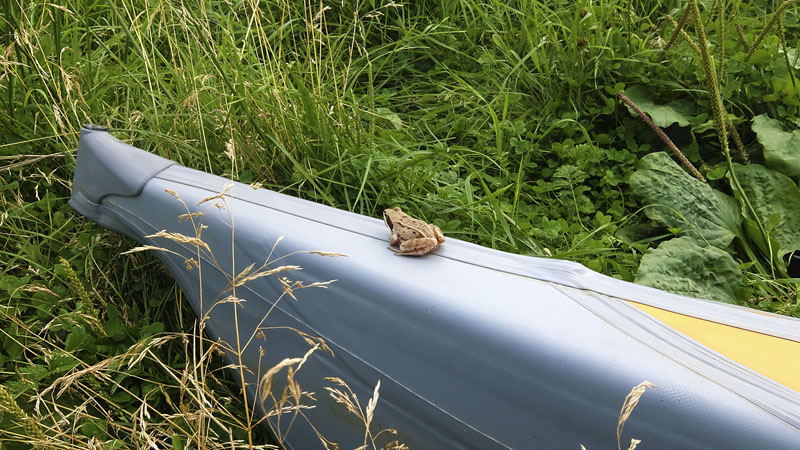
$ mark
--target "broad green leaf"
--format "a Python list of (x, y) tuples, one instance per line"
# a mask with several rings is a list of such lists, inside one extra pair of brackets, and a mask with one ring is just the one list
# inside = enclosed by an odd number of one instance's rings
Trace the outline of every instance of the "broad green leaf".
[(112, 305), (108, 304), (107, 307), (106, 313), (108, 320), (103, 325), (104, 330), (109, 337), (116, 339), (120, 339), (125, 336), (124, 325), (120, 317), (118, 309)]
[(140, 338), (144, 338), (149, 337), (153, 335), (161, 333), (164, 331), (164, 327), (163, 323), (159, 322), (155, 322), (146, 326), (141, 329), (140, 334)]
[[(690, 118), (694, 116), (693, 111), (694, 106), (688, 100), (674, 100), (662, 105), (657, 104), (652, 101), (645, 88), (637, 86), (633, 86), (625, 91), (625, 95), (635, 103), (639, 108), (650, 116), (655, 124), (665, 129), (675, 123), (682, 127), (690, 126)], [(630, 110), (633, 115), (637, 114), (632, 110)]]
[(399, 115), (393, 112), (387, 108), (377, 108), (376, 111), (377, 115), (389, 121), (393, 125), (396, 130), (401, 130), (403, 126), (402, 120)]
[(764, 149), (764, 156), (767, 167), (779, 171), (792, 178), (800, 176), (800, 130), (795, 130), (791, 132), (787, 132), (783, 130), (779, 121), (769, 118), (766, 114), (762, 114), (753, 118), (752, 130), (757, 134), (757, 139), (762, 145)]
[(692, 238), (685, 236), (663, 242), (655, 249), (649, 250), (643, 257), (635, 278), (636, 283), (649, 286), (682, 295), (731, 303), (736, 303), (743, 280), (743, 275), (737, 263), (729, 253), (713, 246), (701, 246)]
[(720, 248), (726, 248), (736, 235), (741, 235), (741, 217), (737, 203), (733, 198), (711, 188), (688, 174), (663, 151), (644, 156), (641, 160), (640, 167), (630, 178), (630, 184), (634, 192), (643, 198), (648, 206), (645, 210), (646, 215), (665, 227), (680, 228), (686, 234)]
[(114, 439), (110, 441), (105, 441), (105, 450), (118, 450), (123, 448), (125, 444), (121, 441), (116, 439)]
[(184, 450), (185, 447), (184, 442), (180, 435), (174, 434), (172, 436), (172, 441), (173, 449), (176, 450)]
[[(780, 247), (779, 256), (800, 249), (800, 190), (790, 178), (783, 174), (766, 168), (760, 165), (754, 164), (746, 166), (736, 165), (735, 170), (745, 194), (762, 224), (766, 227), (771, 237), (777, 241)], [(743, 216), (753, 219), (751, 212), (746, 206), (742, 205)]]
[(23, 379), (29, 381), (33, 382), (37, 382), (42, 380), (47, 377), (50, 373), (47, 366), (34, 364), (19, 369), (20, 375), (21, 373)]
[(112, 395), (112, 399), (117, 403), (123, 404), (128, 403), (130, 403), (134, 398), (132, 395), (125, 391), (120, 390), (116, 392)]
[(10, 359), (16, 359), (21, 353), (24, 348), (22, 344), (15, 337), (20, 335), (19, 329), (19, 325), (11, 321), (11, 325), (5, 328), (3, 335), (0, 335), (0, 340), (2, 343), (2, 348)]
[(95, 341), (94, 337), (89, 334), (80, 326), (75, 326), (67, 337), (65, 344), (65, 351), (72, 352), (90, 349), (90, 347)]
[(59, 374), (72, 369), (78, 365), (81, 361), (71, 354), (62, 350), (55, 350), (52, 355), (49, 364), (49, 372)]
[(92, 420), (90, 419), (80, 425), (80, 432), (85, 435), (95, 437), (106, 436), (108, 435), (106, 427), (106, 424), (98, 420)]
[(0, 289), (5, 291), (12, 296), (10, 298), (18, 298), (23, 291), (22, 287), (29, 283), (30, 277), (27, 276), (17, 277), (9, 274), (5, 274), (0, 277)]

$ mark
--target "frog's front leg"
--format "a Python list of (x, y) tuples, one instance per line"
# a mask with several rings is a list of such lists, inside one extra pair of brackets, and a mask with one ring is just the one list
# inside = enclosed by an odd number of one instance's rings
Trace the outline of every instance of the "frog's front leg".
[(394, 250), (398, 255), (415, 256), (421, 256), (432, 252), (439, 247), (439, 241), (435, 238), (417, 238), (405, 241), (400, 244), (400, 250)]

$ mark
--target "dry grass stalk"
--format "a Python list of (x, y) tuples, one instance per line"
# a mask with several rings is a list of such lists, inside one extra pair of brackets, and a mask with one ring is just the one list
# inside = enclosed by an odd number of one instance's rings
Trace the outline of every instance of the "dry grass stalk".
[(370, 425), (372, 421), (375, 409), (377, 406), (379, 396), (380, 380), (378, 380), (374, 389), (373, 395), (368, 402), (365, 415), (365, 436), (364, 438), (366, 446), (366, 441), (369, 433)]
[(293, 366), (297, 366), (297, 369), (292, 374), (299, 370), (311, 355), (315, 351), (320, 347), (316, 345), (308, 350), (306, 354), (301, 358), (286, 358), (268, 370), (261, 380), (261, 394), (262, 402), (271, 395), (272, 380), (277, 373), (284, 368), (288, 368)]
[(196, 212), (194, 213), (189, 213), (178, 216), (179, 222), (182, 222), (188, 220), (193, 220), (193, 219), (202, 217), (205, 214), (201, 212)]
[[(648, 388), (655, 388), (656, 386), (652, 383), (648, 381), (644, 381), (633, 388), (626, 397), (623, 403), (618, 420), (617, 431), (617, 436), (618, 450), (621, 450), (621, 434), (625, 423), (628, 419), (642, 396)], [(632, 440), (629, 450), (633, 450), (640, 441)]]
[(233, 184), (229, 183), (224, 185), (222, 190), (218, 193), (212, 196), (204, 198), (198, 202), (198, 205), (202, 205), (202, 204), (210, 201), (219, 199), (220, 200), (225, 200), (227, 191), (229, 191), (233, 186)]
[(337, 257), (348, 257), (348, 255), (341, 253), (336, 252), (318, 251), (309, 251), (306, 253), (320, 255), (320, 256)]
[[(216, 297), (211, 305), (201, 306), (204, 316), (199, 318), (191, 333), (163, 333), (147, 338), (132, 346), (125, 352), (90, 366), (80, 365), (39, 393), (36, 397), (57, 408), (55, 400), (45, 400), (45, 396), (56, 398), (67, 393), (83, 392), (87, 399), (85, 404), (66, 414), (57, 413), (63, 423), (47, 430), (50, 437), (71, 441), (70, 425), (86, 418), (89, 410), (100, 411), (100, 420), (118, 408), (110, 397), (102, 395), (105, 389), (92, 389), (101, 383), (114, 385), (115, 390), (126, 393), (139, 405), (132, 417), (132, 424), (109, 423), (109, 432), (128, 436), (136, 448), (169, 448), (176, 435), (189, 447), (207, 449), (265, 449), (278, 447), (254, 443), (257, 427), (266, 422), (282, 445), (296, 418), (307, 421), (325, 448), (338, 449), (338, 445), (320, 434), (304, 412), (314, 407), (315, 397), (313, 392), (304, 391), (295, 376), (316, 350), (333, 353), (323, 339), (289, 327), (264, 327), (265, 319), (285, 295), (297, 300), (297, 290), (312, 287), (324, 288), (336, 280), (307, 283), (290, 279), (283, 275), (302, 268), (296, 265), (275, 263), (298, 253), (308, 253), (328, 257), (347, 256), (339, 253), (319, 251), (298, 251), (273, 257), (279, 238), (273, 246), (267, 259), (258, 267), (253, 263), (236, 275), (227, 275), (229, 284)], [(203, 336), (204, 325), (215, 306), (228, 303), (238, 304), (246, 300), (236, 295), (236, 288), (266, 276), (274, 276), (284, 291), (249, 335), (236, 324), (237, 338), (234, 342), (212, 341)], [(140, 246), (123, 253), (128, 254), (149, 250), (163, 251), (185, 259), (188, 269), (196, 269), (202, 286), (202, 268), (208, 266), (225, 273), (209, 245), (201, 239), (203, 213), (192, 211), (176, 191), (164, 190), (182, 203), (186, 211), (177, 220), (191, 223), (196, 236), (164, 231), (145, 236), (149, 239), (162, 238), (174, 243), (167, 248), (154, 245)], [(287, 358), (263, 372), (261, 367), (244, 367), (242, 356), (254, 339), (266, 339), (265, 332), (277, 328), (293, 330), (310, 346), (303, 358)], [(219, 384), (216, 371), (232, 369), (243, 388), (238, 393), (245, 398), (248, 379), (257, 378), (263, 407), (261, 418), (255, 418), (256, 410), (246, 406), (245, 417), (231, 413), (225, 405), (225, 398), (214, 392)], [(160, 369), (164, 375), (152, 393), (160, 393), (166, 404), (156, 408), (147, 400), (150, 393), (140, 394), (129, 389), (119, 380), (119, 375), (134, 370), (146, 360), (148, 366)], [(377, 450), (375, 439), (383, 433), (396, 434), (394, 430), (384, 430), (374, 435), (370, 429), (377, 406), (379, 385), (364, 410), (359, 415), (365, 425), (365, 443)], [(174, 341), (182, 341), (187, 362), (182, 368), (160, 358), (157, 348)], [(229, 212), (227, 186), (219, 194), (203, 199), (201, 203), (220, 200), (213, 205)], [(382, 447), (395, 450), (407, 450), (406, 446), (395, 440)], [(220, 367), (215, 361), (222, 355), (229, 355), (231, 363)], [(275, 388), (276, 378), (282, 370), (287, 374), (280, 389)], [(233, 430), (245, 431), (244, 441), (233, 438)], [(19, 436), (35, 444), (42, 440), (35, 436)], [(272, 401), (273, 405), (264, 405), (263, 400)], [(233, 228), (232, 218), (228, 224)]]
[(634, 110), (637, 114), (656, 134), (673, 153), (679, 160), (684, 167), (696, 178), (702, 182), (706, 183), (707, 181), (670, 139), (652, 120), (649, 116), (648, 116), (632, 101), (621, 91), (617, 94), (630, 108)]
[(162, 230), (156, 233), (144, 237), (149, 239), (158, 238), (164, 238), (175, 242), (188, 244), (207, 251), (207, 252), (211, 253), (210, 247), (200, 238), (187, 236), (180, 233), (168, 232), (166, 230)]
[[(294, 378), (309, 358), (317, 349), (333, 353), (322, 339), (294, 330), (311, 346), (302, 358), (287, 358), (267, 370), (259, 382), (259, 391), (265, 416), (274, 420), (266, 421), (281, 444), (298, 416), (306, 418), (303, 411), (315, 407), (305, 401), (315, 401), (313, 393), (303, 390)], [(325, 288), (336, 279), (306, 284), (300, 281), (290, 280), (281, 273), (300, 270), (301, 266), (286, 264), (275, 267), (276, 263), (295, 254), (306, 253), (332, 257), (345, 255), (333, 252), (313, 251), (297, 251), (273, 258), (276, 247), (283, 237), (278, 237), (265, 261), (258, 267), (251, 263), (239, 273), (229, 277), (229, 285), (221, 291), (220, 295), (230, 292), (225, 298), (217, 299), (200, 322), (204, 323), (212, 308), (223, 303), (240, 303), (246, 300), (237, 296), (236, 289), (252, 281), (272, 275), (283, 288), (283, 294), (275, 301), (249, 337), (240, 338), (237, 313), (239, 308), (234, 308), (234, 324), (237, 334), (235, 343), (228, 344), (220, 343), (228, 353), (234, 356), (237, 364), (228, 367), (239, 373), (239, 380), (243, 387), (241, 395), (246, 396), (244, 372), (249, 370), (243, 366), (242, 355), (254, 339), (266, 338), (264, 331), (268, 329), (261, 326), (282, 298), (287, 295), (296, 300), (295, 290), (313, 287)], [(206, 227), (197, 221), (203, 213), (192, 212), (176, 192), (167, 191), (183, 204), (187, 212), (178, 219), (191, 221), (196, 233), (195, 237), (163, 232), (147, 237), (162, 237), (178, 243), (194, 245), (197, 250), (197, 261), (201, 257), (200, 250), (204, 250), (204, 256), (214, 268), (224, 273), (209, 247), (202, 240), (200, 233)], [(235, 226), (229, 205), (231, 184), (226, 184), (219, 194), (202, 199), (197, 205), (217, 200), (214, 205), (219, 209), (228, 211), (231, 239), (235, 239)], [(255, 411), (249, 408), (245, 397), (247, 422), (239, 425), (248, 432), (248, 446), (253, 447), (251, 429), (259, 422), (251, 418)], [(286, 379), (281, 392), (273, 393), (274, 380), (278, 373), (285, 369)], [(339, 448), (335, 444), (314, 430), (325, 448)], [(376, 396), (368, 407), (368, 417), (370, 422), (377, 402)], [(288, 426), (281, 426), (282, 417), (288, 415)], [(267, 408), (264, 403), (269, 398), (274, 404)], [(391, 448), (403, 449), (402, 443)]]
[(251, 265), (236, 277), (234, 278), (233, 287), (239, 287), (249, 282), (254, 280), (286, 271), (295, 271), (303, 269), (299, 266), (293, 265), (280, 266), (273, 269), (258, 271), (249, 274), (249, 270), (252, 270), (253, 265)]

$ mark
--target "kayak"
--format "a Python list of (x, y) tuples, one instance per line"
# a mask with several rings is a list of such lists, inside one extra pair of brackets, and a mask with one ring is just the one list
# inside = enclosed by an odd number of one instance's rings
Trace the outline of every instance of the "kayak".
[[(70, 205), (88, 219), (140, 242), (169, 250), (157, 252), (200, 317), (206, 318), (206, 333), (225, 344), (228, 361), (238, 364), (237, 345), (247, 372), (244, 382), (251, 401), (268, 409), (287, 381), (284, 373), (270, 375), (272, 397), (264, 388), (268, 369), (290, 358), (303, 358), (314, 339), (322, 339), (332, 352), (316, 349), (293, 375), (303, 390), (315, 395), (298, 420), (267, 419), (292, 450), (323, 448), (318, 433), (348, 449), (364, 443), (364, 424), (327, 393), (333, 376), (345, 381), (365, 409), (379, 382), (379, 397), (369, 429), (397, 429), (394, 438), (414, 449), (518, 449), (615, 448), (621, 404), (632, 388), (647, 380), (656, 386), (645, 392), (623, 429), (623, 449), (635, 437), (646, 450), (760, 448), (775, 450), (800, 447), (800, 320), (706, 300), (685, 297), (607, 277), (574, 262), (509, 254), (450, 238), (430, 255), (400, 256), (387, 248), (390, 232), (384, 221), (239, 183), (192, 169), (121, 142), (101, 127), (86, 125), (81, 132)], [(232, 301), (231, 274), (245, 275), (288, 266), (238, 284)], [(202, 245), (167, 233), (195, 237), (198, 222), (203, 222)]]

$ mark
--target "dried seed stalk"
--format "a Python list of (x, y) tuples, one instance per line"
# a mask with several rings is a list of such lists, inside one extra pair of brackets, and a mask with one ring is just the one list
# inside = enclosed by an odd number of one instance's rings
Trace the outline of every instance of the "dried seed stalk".
[(697, 179), (705, 183), (707, 182), (705, 178), (701, 174), (663, 131), (662, 129), (655, 124), (649, 116), (648, 116), (632, 101), (621, 91), (616, 95), (621, 99), (632, 109), (636, 112), (639, 117), (647, 124), (673, 153), (679, 160), (684, 167)]
[[(629, 418), (640, 399), (647, 389), (656, 387), (654, 384), (648, 381), (644, 381), (633, 388), (626, 397), (623, 403), (618, 421), (617, 430), (618, 449), (621, 449), (621, 444), (620, 442), (622, 430), (625, 423)], [(633, 442), (637, 440), (632, 440), (631, 447), (634, 449), (639, 442)]]

